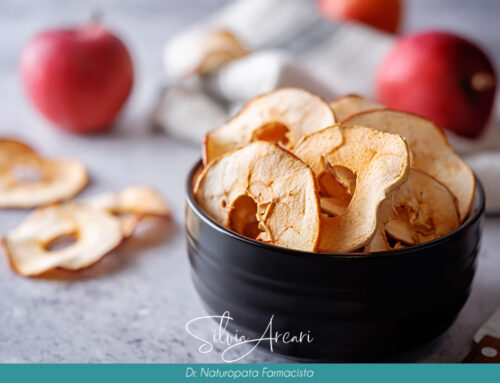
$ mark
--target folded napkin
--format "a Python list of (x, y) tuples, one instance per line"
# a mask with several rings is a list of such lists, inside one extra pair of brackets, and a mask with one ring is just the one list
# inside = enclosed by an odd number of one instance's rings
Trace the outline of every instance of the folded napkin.
[[(157, 126), (174, 136), (197, 144), (201, 143), (206, 132), (222, 124), (229, 118), (249, 99), (277, 88), (290, 86), (305, 88), (329, 100), (344, 94), (358, 94), (372, 98), (375, 72), (381, 60), (386, 56), (394, 41), (392, 36), (358, 24), (335, 24), (320, 18), (309, 0), (238, 0), (218, 11), (199, 24), (177, 34), (167, 43), (164, 52), (164, 63), (167, 81), (157, 107), (154, 118)], [(497, 103), (492, 121), (482, 138), (472, 141), (447, 133), (451, 144), (462, 154), (481, 180), (487, 192), (487, 212), (500, 213), (500, 107)], [(228, 61), (217, 70), (201, 76), (195, 74), (199, 64), (202, 36), (216, 30), (231, 32), (251, 53)]]

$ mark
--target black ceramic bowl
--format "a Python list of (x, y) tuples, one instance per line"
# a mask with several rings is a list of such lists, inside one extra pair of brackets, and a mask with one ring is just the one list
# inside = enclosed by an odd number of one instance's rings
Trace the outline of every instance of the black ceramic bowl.
[(228, 310), (234, 320), (229, 323), (228, 330), (254, 338), (261, 337), (273, 316), (273, 332), (297, 334), (310, 332), (313, 342), (273, 342), (274, 352), (305, 359), (356, 361), (380, 360), (396, 351), (412, 347), (432, 339), (447, 329), (453, 322), (469, 296), (471, 284), (475, 271), (484, 218), (484, 190), (478, 181), (470, 216), (457, 230), (437, 240), (400, 250), (370, 254), (326, 254), (297, 251), (264, 244), (241, 236), (219, 225), (203, 212), (194, 199), (191, 188), (193, 175), (201, 164), (197, 163), (188, 177), (187, 186), (186, 226), (189, 257), (194, 285), (209, 313), (220, 315)]

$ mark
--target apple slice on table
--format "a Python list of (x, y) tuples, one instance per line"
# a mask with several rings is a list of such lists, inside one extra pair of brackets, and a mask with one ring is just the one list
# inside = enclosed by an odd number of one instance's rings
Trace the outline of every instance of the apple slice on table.
[[(6, 233), (2, 240), (2, 243), (12, 268), (19, 274), (25, 276), (38, 276), (55, 268), (60, 268), (68, 270), (78, 270), (91, 266), (118, 246), (123, 239), (118, 218), (103, 210), (72, 201), (67, 203), (51, 205), (35, 210), (16, 228)], [(68, 245), (61, 248), (51, 248), (52, 244), (65, 237), (73, 239)]]
[(0, 138), (0, 208), (8, 208), (27, 209), (51, 204), (70, 199), (83, 190), (88, 183), (89, 177), (85, 166), (77, 160), (65, 159), (46, 158), (25, 143), (10, 139)]

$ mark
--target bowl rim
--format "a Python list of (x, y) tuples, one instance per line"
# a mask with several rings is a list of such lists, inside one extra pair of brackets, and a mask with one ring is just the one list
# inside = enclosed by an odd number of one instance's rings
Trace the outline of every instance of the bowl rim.
[(402, 256), (409, 254), (435, 246), (442, 242), (446, 242), (460, 232), (467, 229), (479, 219), (483, 215), (485, 208), (485, 195), (483, 186), (475, 173), (473, 173), (475, 178), (475, 190), (472, 205), (477, 198), (479, 206), (474, 214), (470, 214), (464, 222), (457, 228), (451, 232), (439, 238), (420, 244), (397, 250), (388, 250), (379, 252), (367, 253), (356, 252), (354, 253), (331, 253), (307, 251), (287, 248), (280, 246), (267, 244), (262, 242), (251, 239), (226, 228), (212, 219), (197, 203), (195, 200), (192, 188), (192, 180), (195, 174), (202, 164), (201, 158), (195, 164), (189, 172), (186, 182), (186, 201), (189, 206), (203, 221), (214, 229), (237, 240), (245, 242), (252, 246), (254, 246), (277, 252), (300, 257), (312, 257), (329, 258), (338, 260), (383, 258)]

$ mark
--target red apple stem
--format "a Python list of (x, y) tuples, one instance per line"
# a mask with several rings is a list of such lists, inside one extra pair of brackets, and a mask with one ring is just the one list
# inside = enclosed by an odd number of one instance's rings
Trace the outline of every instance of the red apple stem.
[(481, 92), (486, 91), (492, 89), (495, 85), (495, 77), (491, 73), (485, 72), (476, 72), (471, 78), (471, 85), (474, 90), (478, 92)]

